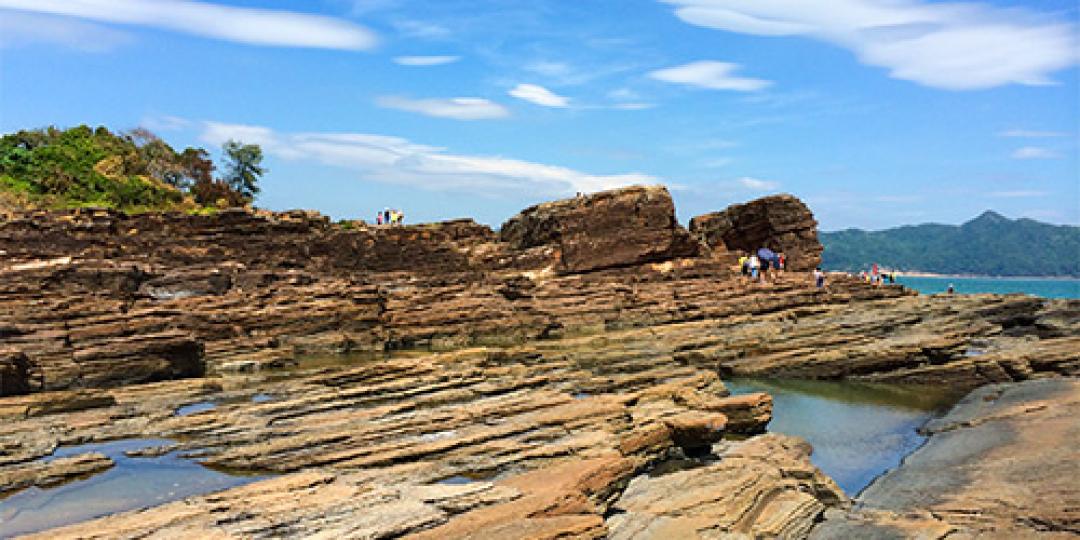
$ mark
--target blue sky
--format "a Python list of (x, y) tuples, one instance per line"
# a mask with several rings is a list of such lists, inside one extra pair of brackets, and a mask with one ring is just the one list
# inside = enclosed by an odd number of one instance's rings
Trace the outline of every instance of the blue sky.
[(790, 192), (808, 201), (826, 231), (849, 227), (877, 228), (930, 221), (959, 224), (987, 209), (1058, 223), (1080, 224), (1080, 9), (1073, 0), (949, 2), (914, 0), (436, 0), (189, 1), (175, 0), (0, 0), (0, 130), (99, 123), (118, 130), (146, 125), (175, 146), (199, 145), (215, 151), (229, 137), (263, 145), (269, 170), (257, 205), (273, 209), (314, 208), (338, 218), (371, 218), (383, 206), (402, 207), (411, 223), (468, 216), (496, 226), (522, 208), (540, 201), (632, 183), (668, 184), (683, 219), (771, 193)]

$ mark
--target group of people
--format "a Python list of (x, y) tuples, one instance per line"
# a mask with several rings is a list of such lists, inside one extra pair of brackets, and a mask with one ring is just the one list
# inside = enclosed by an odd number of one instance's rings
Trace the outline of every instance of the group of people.
[(865, 271), (860, 272), (860, 278), (865, 282), (875, 286), (878, 286), (886, 284), (895, 284), (895, 274), (892, 272), (887, 272), (881, 271), (876, 263), (874, 263), (869, 274)]
[(376, 220), (376, 225), (400, 225), (404, 224), (404, 214), (401, 210), (386, 208), (382, 211), (377, 213)]
[(742, 275), (747, 276), (752, 280), (763, 282), (767, 280), (770, 267), (779, 272), (784, 270), (786, 265), (786, 256), (782, 253), (775, 253), (770, 250), (763, 248), (748, 256), (744, 255), (739, 258), (739, 264)]
[[(739, 257), (738, 262), (742, 275), (747, 276), (751, 281), (766, 282), (771, 268), (777, 276), (785, 271), (788, 262), (785, 254), (774, 252), (767, 248), (761, 248), (755, 252)], [(824, 288), (826, 275), (819, 266), (813, 272), (814, 281), (817, 288)]]

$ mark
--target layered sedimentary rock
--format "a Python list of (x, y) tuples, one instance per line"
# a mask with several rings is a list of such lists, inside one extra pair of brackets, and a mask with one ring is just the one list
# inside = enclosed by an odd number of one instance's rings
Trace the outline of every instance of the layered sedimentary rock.
[[(173, 438), (179, 451), (198, 456), (206, 465), (227, 470), (285, 474), (252, 485), (47, 532), (46, 537), (135, 537), (152, 530), (167, 536), (288, 535), (361, 531), (376, 537), (415, 533), (431, 538), (569, 536), (606, 536), (605, 518), (630, 481), (669, 459), (684, 459), (688, 452), (709, 452), (714, 443), (731, 468), (740, 459), (754, 460), (766, 475), (753, 481), (763, 510), (787, 500), (802, 500), (796, 513), (744, 518), (757, 529), (804, 529), (826, 509), (843, 503), (831, 485), (807, 460), (806, 444), (768, 436), (759, 449), (753, 438), (734, 449), (721, 442), (730, 417), (741, 419), (738, 430), (757, 431), (769, 420), (769, 399), (761, 395), (730, 397), (714, 372), (675, 364), (639, 343), (599, 351), (593, 342), (578, 338), (525, 347), (472, 349), (448, 353), (346, 361), (331, 367), (300, 368), (281, 378), (274, 373), (168, 382), (94, 391), (110, 399), (66, 412), (27, 416), (24, 411), (65, 398), (65, 393), (47, 392), (9, 399), (0, 414), (8, 430), (0, 436), (8, 471), (20, 471), (60, 445), (126, 438)], [(734, 497), (715, 503), (712, 518), (721, 523), (736, 508), (747, 514), (756, 503)], [(175, 414), (192, 402), (217, 404), (194, 414)], [(806, 498), (805, 488), (819, 484), (825, 487)]]
[(820, 264), (823, 249), (817, 237), (817, 223), (808, 207), (801, 200), (789, 195), (773, 195), (742, 204), (732, 205), (723, 211), (695, 217), (690, 221), (690, 231), (713, 249), (728, 252), (753, 253), (763, 247), (785, 255), (787, 267), (792, 270), (801, 271), (812, 270)]
[(807, 535), (820, 515), (828, 508), (843, 508), (848, 499), (831, 479), (809, 464), (810, 445), (798, 439), (781, 435), (770, 434), (727, 445), (719, 454), (719, 459), (715, 462), (656, 477), (639, 476), (631, 482), (613, 507), (614, 511), (607, 521), (609, 539), (652, 539), (738, 537), (753, 538), (799, 538)]
[[(273, 475), (250, 485), (43, 533), (49, 537), (231, 536), (348, 535), (372, 537), (664, 537), (665, 532), (802, 537), (827, 509), (844, 509), (846, 502), (829, 480), (809, 464), (804, 442), (762, 433), (773, 405), (769, 395), (729, 396), (719, 375), (771, 376), (933, 382), (965, 386), (1075, 374), (1080, 366), (1080, 303), (1015, 296), (922, 297), (898, 287), (876, 287), (837, 275), (817, 289), (805, 271), (820, 250), (812, 236), (813, 218), (800, 203), (772, 198), (724, 213), (728, 229), (754, 236), (746, 244), (786, 252), (792, 270), (754, 284), (733, 273), (724, 252), (751, 248), (723, 238), (715, 218), (694, 220), (700, 243), (676, 223), (671, 199), (663, 188), (630, 188), (531, 207), (506, 223), (498, 233), (468, 220), (404, 227), (341, 226), (309, 213), (127, 216), (97, 209), (27, 215), (0, 225), (0, 383), (7, 398), (0, 399), (0, 483), (25, 489), (41, 478), (70, 479), (45, 461), (58, 447), (129, 438), (172, 439), (132, 454), (150, 456), (173, 450), (221, 470)], [(106, 464), (82, 454), (88, 475)], [(722, 493), (701, 491), (703, 485), (728, 485)], [(684, 471), (667, 471), (674, 462), (692, 464)], [(723, 437), (751, 437), (738, 445)]]
[(545, 203), (528, 208), (505, 223), (500, 230), (500, 239), (516, 250), (547, 248), (553, 254), (555, 270), (565, 273), (577, 273), (607, 268), (636, 265), (698, 255), (701, 247), (675, 220), (675, 210), (671, 197), (664, 187), (654, 186), (631, 188), (560, 201)]

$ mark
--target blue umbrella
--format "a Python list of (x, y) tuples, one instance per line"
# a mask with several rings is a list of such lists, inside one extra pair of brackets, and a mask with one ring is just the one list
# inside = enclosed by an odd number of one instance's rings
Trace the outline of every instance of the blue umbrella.
[(762, 247), (757, 252), (758, 258), (764, 261), (777, 261), (778, 257), (776, 253), (769, 249)]

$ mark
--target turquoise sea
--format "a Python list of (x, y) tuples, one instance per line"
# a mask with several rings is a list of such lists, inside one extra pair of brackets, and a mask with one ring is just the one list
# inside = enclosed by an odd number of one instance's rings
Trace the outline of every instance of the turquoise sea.
[(1004, 294), (1011, 293), (1022, 293), (1049, 298), (1057, 298), (1080, 299), (1080, 279), (1003, 278), (981, 277), (977, 278), (957, 277), (912, 277), (902, 276), (897, 278), (897, 282), (925, 294), (944, 293), (950, 283), (954, 285), (955, 292), (959, 294), (992, 293)]

